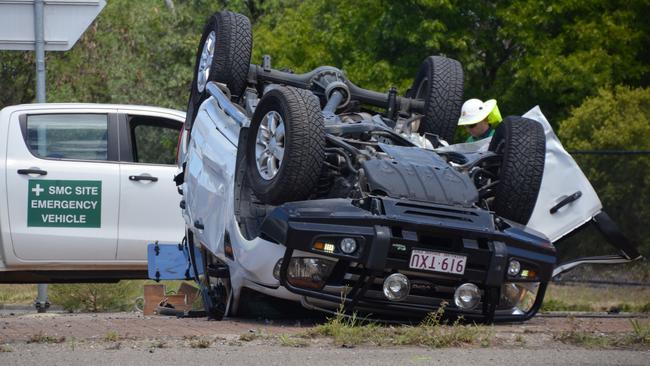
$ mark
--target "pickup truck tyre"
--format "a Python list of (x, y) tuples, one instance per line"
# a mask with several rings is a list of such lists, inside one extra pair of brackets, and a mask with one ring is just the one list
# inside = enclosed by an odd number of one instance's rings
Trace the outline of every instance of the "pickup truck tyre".
[(252, 35), (250, 21), (246, 16), (228, 11), (221, 11), (212, 15), (204, 28), (196, 55), (193, 78), (188, 109), (188, 120), (193, 121), (200, 105), (208, 96), (205, 87), (208, 81), (214, 81), (224, 83), (228, 88), (234, 101), (238, 101), (245, 90), (247, 77), (249, 69), (252, 49)]
[(522, 117), (508, 116), (497, 128), (488, 149), (502, 155), (502, 161), (499, 174), (499, 183), (496, 189), (494, 203), (492, 208), (497, 215), (525, 225), (530, 218), (536, 203), (544, 170), (546, 148), (544, 131), (542, 125), (535, 121)]
[(407, 97), (425, 100), (425, 111), (418, 132), (422, 134), (429, 133), (437, 135), (442, 139), (451, 143), (455, 133), (463, 100), (463, 72), (461, 64), (456, 60), (438, 56), (430, 56), (423, 61), (411, 87), (407, 92)]
[(314, 189), (318, 181), (325, 156), (325, 138), (324, 121), (319, 101), (310, 91), (289, 87), (280, 86), (266, 93), (261, 99), (252, 117), (246, 149), (246, 160), (248, 167), (250, 185), (255, 195), (265, 203), (275, 205), (287, 202), (307, 199)]

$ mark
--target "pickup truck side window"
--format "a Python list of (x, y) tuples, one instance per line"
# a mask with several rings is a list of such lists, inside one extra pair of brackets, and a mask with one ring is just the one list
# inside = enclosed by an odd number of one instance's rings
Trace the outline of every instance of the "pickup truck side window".
[(103, 114), (43, 114), (39, 115), (28, 115), (26, 123), (26, 143), (32, 153), (39, 158), (54, 159), (97, 160), (103, 161), (108, 160), (107, 144), (108, 136), (108, 116)]
[(178, 122), (168, 123), (163, 119), (138, 116), (140, 117), (132, 117), (129, 122), (131, 133), (133, 156), (134, 162), (153, 164), (174, 165), (176, 161), (176, 155), (177, 141), (181, 126)]

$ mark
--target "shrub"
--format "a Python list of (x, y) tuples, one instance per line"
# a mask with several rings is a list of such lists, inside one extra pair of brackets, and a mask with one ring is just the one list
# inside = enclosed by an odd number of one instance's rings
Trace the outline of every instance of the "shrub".
[(59, 284), (50, 286), (50, 301), (54, 304), (62, 306), (66, 311), (86, 311), (91, 312), (114, 311), (121, 311), (126, 310), (133, 306), (134, 301), (138, 294), (141, 287), (141, 282), (135, 281), (122, 281), (115, 284), (98, 284), (94, 283), (84, 284)]

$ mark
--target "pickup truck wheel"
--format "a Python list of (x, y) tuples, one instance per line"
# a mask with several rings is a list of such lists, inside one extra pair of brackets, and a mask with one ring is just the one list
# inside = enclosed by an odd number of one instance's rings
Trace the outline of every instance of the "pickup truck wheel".
[(499, 183), (496, 189), (494, 201), (492, 208), (497, 215), (525, 225), (531, 216), (537, 200), (544, 169), (546, 148), (544, 131), (542, 125), (535, 121), (521, 117), (509, 116), (498, 126), (489, 146), (489, 150), (503, 155), (499, 175)]
[(437, 135), (442, 139), (448, 142), (452, 142), (460, 115), (460, 111), (463, 100), (463, 70), (459, 61), (439, 56), (430, 56), (423, 61), (413, 83), (412, 87), (407, 91), (406, 97), (421, 99), (425, 101), (425, 107), (424, 116), (421, 120), (418, 132), (422, 134), (429, 133)]
[(188, 118), (194, 119), (200, 105), (208, 96), (205, 89), (208, 81), (214, 81), (224, 83), (228, 88), (234, 100), (238, 101), (245, 90), (250, 63), (252, 47), (252, 37), (250, 21), (246, 16), (228, 11), (221, 11), (212, 15), (204, 28), (195, 59), (194, 75), (188, 108)]
[(317, 97), (307, 90), (280, 86), (266, 93), (261, 99), (252, 117), (247, 145), (246, 156), (251, 187), (256, 196), (265, 203), (275, 205), (286, 202), (306, 199), (313, 191), (318, 181), (325, 156), (325, 139), (324, 122)]

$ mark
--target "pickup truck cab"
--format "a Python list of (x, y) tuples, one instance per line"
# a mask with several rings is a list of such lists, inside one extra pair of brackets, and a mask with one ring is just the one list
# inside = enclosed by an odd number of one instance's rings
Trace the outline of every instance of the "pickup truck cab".
[(0, 180), (0, 283), (26, 283), (108, 281), (130, 278), (147, 278), (146, 244), (155, 241), (180, 242), (184, 234), (184, 222), (179, 213), (179, 197), (173, 178), (178, 169), (176, 165), (177, 141), (185, 116), (185, 112), (146, 106), (91, 104), (30, 104), (7, 107), (0, 111)]

